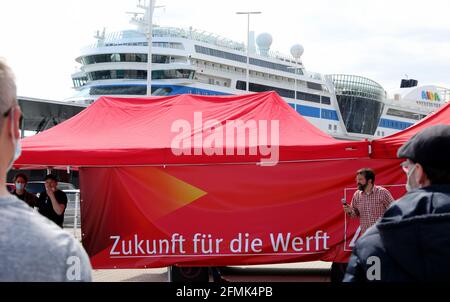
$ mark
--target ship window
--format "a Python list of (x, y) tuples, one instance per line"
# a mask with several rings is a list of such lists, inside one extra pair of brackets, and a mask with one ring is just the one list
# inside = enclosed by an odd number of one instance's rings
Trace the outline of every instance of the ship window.
[(416, 113), (390, 108), (387, 112), (387, 115), (405, 118), (417, 120), (419, 120), (423, 118), (423, 115)]
[(123, 70), (117, 70), (116, 72), (117, 78), (124, 78), (125, 76), (125, 71)]
[(317, 83), (311, 82), (307, 82), (307, 87), (310, 89), (321, 91), (322, 91), (322, 85)]
[(380, 123), (380, 127), (389, 128), (395, 129), (402, 130), (411, 126), (412, 124), (413, 123), (395, 121), (391, 120), (383, 119), (381, 119)]
[[(169, 56), (157, 55), (152, 55), (152, 63), (163, 64), (167, 64), (171, 62), (171, 58)], [(147, 61), (147, 57), (145, 57), (145, 61)]]
[[(154, 42), (152, 43), (153, 47), (168, 48), (179, 49), (183, 51), (184, 47), (182, 43), (164, 42)], [(123, 43), (107, 43), (104, 45), (108, 47), (113, 46), (143, 46), (147, 47), (149, 43), (145, 42), (125, 42)]]
[(170, 94), (173, 90), (172, 88), (168, 87), (154, 87), (153, 85), (152, 90), (152, 95), (159, 96), (165, 96)]
[(152, 79), (177, 79), (181, 78), (188, 79), (193, 79), (195, 74), (196, 73), (192, 70), (177, 69), (175, 70), (161, 70), (153, 71), (152, 74)]
[(120, 59), (120, 54), (111, 54), (110, 57), (110, 61), (113, 62), (118, 62), (122, 61)]
[(146, 95), (147, 91), (146, 90), (146, 86), (142, 85), (119, 85), (117, 86), (98, 86), (90, 88), (90, 90), (89, 94), (92, 95)]
[[(202, 54), (230, 60), (245, 63), (247, 62), (247, 56), (239, 55), (227, 52), (209, 48), (198, 45), (195, 45), (195, 51)], [(294, 73), (294, 70), (290, 69), (289, 70), (289, 66), (262, 60), (253, 58), (249, 58), (249, 63), (252, 65), (259, 66), (271, 69), (292, 73)], [(303, 74), (303, 72), (299, 69), (297, 73), (299, 74)]]
[[(87, 73), (87, 76), (90, 81), (102, 80), (115, 79), (147, 79), (147, 71), (143, 70), (107, 70), (105, 71), (96, 71)], [(176, 69), (178, 70), (160, 70), (152, 71), (152, 79), (176, 79), (178, 78), (193, 79), (195, 74), (193, 70)]]
[[(249, 90), (253, 92), (276, 91), (280, 96), (290, 98), (294, 98), (294, 91), (292, 90), (277, 87), (271, 86), (262, 85), (253, 83), (250, 83), (250, 88)], [(297, 99), (310, 102), (319, 103), (321, 99), (320, 95), (305, 93), (298, 91), (297, 94)], [(241, 90), (246, 90), (246, 82), (242, 81), (237, 81), (236, 89)]]
[[(146, 63), (148, 60), (148, 54), (132, 53), (126, 53), (122, 54), (116, 53), (114, 54), (106, 54), (86, 56), (81, 59), (83, 65), (87, 65), (103, 63), (118, 62), (133, 62)], [(171, 63), (171, 57), (162, 55), (152, 55), (152, 63), (166, 64)]]
[(136, 62), (147, 62), (148, 60), (148, 55), (146, 54), (135, 54), (135, 58)]
[[(184, 45), (183, 47), (182, 43), (164, 42), (154, 42), (152, 43), (153, 47), (167, 48), (180, 49), (184, 49)], [(148, 44), (147, 42), (147, 44), (146, 47)]]
[(323, 96), (321, 98), (321, 102), (322, 104), (331, 105), (331, 99), (329, 97)]
[(320, 103), (320, 99), (321, 99), (320, 95), (311, 94), (302, 92), (297, 92), (297, 99), (310, 102), (319, 103)]
[[(147, 95), (147, 89), (146, 85), (106, 85), (104, 86), (97, 86), (90, 88), (89, 94), (92, 95)], [(163, 96), (172, 94), (173, 89), (170, 87), (162, 87), (152, 86), (152, 95)]]
[[(250, 91), (255, 92), (276, 91), (280, 96), (290, 98), (294, 98), (294, 92), (295, 91), (282, 88), (252, 83), (250, 83), (249, 88)], [(246, 82), (242, 81), (237, 81), (236, 88), (236, 89), (241, 90), (246, 90)]]
[(87, 77), (79, 77), (77, 78), (73, 78), (74, 87), (76, 87), (77, 88), (82, 86), (86, 84), (88, 80)]

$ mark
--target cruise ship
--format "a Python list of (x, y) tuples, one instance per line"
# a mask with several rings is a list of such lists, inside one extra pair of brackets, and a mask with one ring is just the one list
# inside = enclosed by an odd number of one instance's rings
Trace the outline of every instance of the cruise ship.
[[(249, 66), (249, 92), (276, 91), (291, 107), (321, 130), (337, 138), (348, 139), (369, 139), (386, 136), (407, 128), (438, 108), (450, 99), (449, 90), (433, 86), (413, 87), (397, 92), (391, 99), (380, 84), (370, 79), (358, 76), (337, 74), (325, 75), (306, 70), (302, 60), (304, 49), (302, 45), (297, 44), (292, 47), (289, 56), (271, 50), (272, 36), (266, 32), (256, 36), (251, 31), (247, 50), (246, 45), (214, 34), (190, 28), (186, 29), (153, 25), (152, 34), (151, 94), (155, 96), (182, 94), (221, 95), (230, 95), (247, 93), (247, 66)], [(147, 95), (148, 36), (149, 14), (154, 11), (148, 5), (139, 3), (138, 8), (143, 11), (135, 14), (131, 21), (137, 28), (110, 33), (97, 32), (95, 43), (82, 49), (76, 60), (81, 67), (72, 77), (76, 94), (65, 101), (90, 104), (101, 96), (128, 96), (132, 97)]]
[(375, 137), (382, 137), (390, 135), (409, 127), (422, 119), (431, 113), (435, 112), (442, 106), (450, 100), (450, 89), (434, 85), (418, 86), (420, 87), (415, 86), (416, 82), (413, 80), (413, 85), (406, 85), (405, 87), (391, 93), (391, 94), (384, 102), (384, 107), (377, 130), (374, 134)]

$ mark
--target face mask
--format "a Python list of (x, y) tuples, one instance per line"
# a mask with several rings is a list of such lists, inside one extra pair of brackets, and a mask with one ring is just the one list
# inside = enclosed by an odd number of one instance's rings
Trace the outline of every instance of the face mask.
[(412, 177), (412, 175), (416, 167), (416, 165), (414, 165), (414, 167), (410, 169), (410, 170), (407, 175), (407, 181), (406, 188), (407, 192), (409, 192), (419, 187), (419, 186), (415, 180), (416, 179)]
[(12, 167), (14, 162), (20, 157), (21, 153), (21, 146), (20, 139), (18, 140), (16, 140), (14, 133), (15, 132), (14, 121), (14, 109), (13, 109), (10, 114), (11, 114), (11, 129), (13, 136), (13, 142), (15, 150), (14, 155), (8, 166), (7, 171), (9, 171)]
[(15, 183), (16, 190), (23, 190), (25, 186), (24, 185), (23, 183)]

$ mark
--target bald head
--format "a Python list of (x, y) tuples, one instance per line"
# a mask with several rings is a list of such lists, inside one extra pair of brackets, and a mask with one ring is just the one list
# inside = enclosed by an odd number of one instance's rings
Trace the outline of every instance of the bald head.
[(14, 76), (11, 70), (2, 58), (0, 58), (0, 196), (7, 196), (9, 194), (5, 188), (6, 174), (15, 159), (15, 151), (18, 145), (17, 141), (20, 139), (19, 122), (21, 114), (21, 110), (17, 103), (16, 88)]
[(4, 113), (11, 109), (13, 105), (17, 104), (16, 97), (17, 92), (16, 91), (15, 79), (14, 75), (12, 71), (6, 63), (4, 59), (0, 58), (0, 128), (3, 123)]

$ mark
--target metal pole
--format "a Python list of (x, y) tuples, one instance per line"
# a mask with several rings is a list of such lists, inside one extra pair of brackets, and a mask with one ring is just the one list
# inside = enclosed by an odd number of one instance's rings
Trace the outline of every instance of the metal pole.
[(151, 96), (152, 86), (151, 87), (152, 77), (152, 28), (153, 18), (154, 0), (149, 0), (148, 15), (148, 38), (147, 36), (148, 44), (148, 54), (147, 75), (147, 96)]
[(74, 218), (74, 223), (73, 230), (75, 238), (79, 238), (77, 236), (78, 218), (78, 211), (79, 205), (80, 193), (78, 192), (79, 193), (75, 193), (75, 201)]
[(261, 14), (261, 12), (238, 12), (235, 14), (243, 15), (241, 14), (246, 14), (248, 18), (247, 27), (247, 49), (246, 68), (246, 91), (249, 92), (249, 88), (250, 82), (249, 78), (250, 72), (249, 70), (250, 66), (250, 62), (249, 58), (250, 52), (250, 15), (253, 14)]
[(295, 59), (295, 70), (294, 68), (295, 74), (294, 79), (295, 83), (294, 88), (295, 92), (294, 93), (294, 99), (297, 100), (297, 59)]
[(248, 13), (247, 16), (248, 16), (247, 29), (247, 59), (246, 83), (246, 92), (249, 92), (249, 72), (250, 64), (249, 60), (250, 50), (250, 38), (249, 34), (250, 30), (250, 13)]
[(21, 119), (21, 124), (20, 128), (21, 132), (21, 137), (22, 139), (25, 138), (25, 119), (23, 116)]

